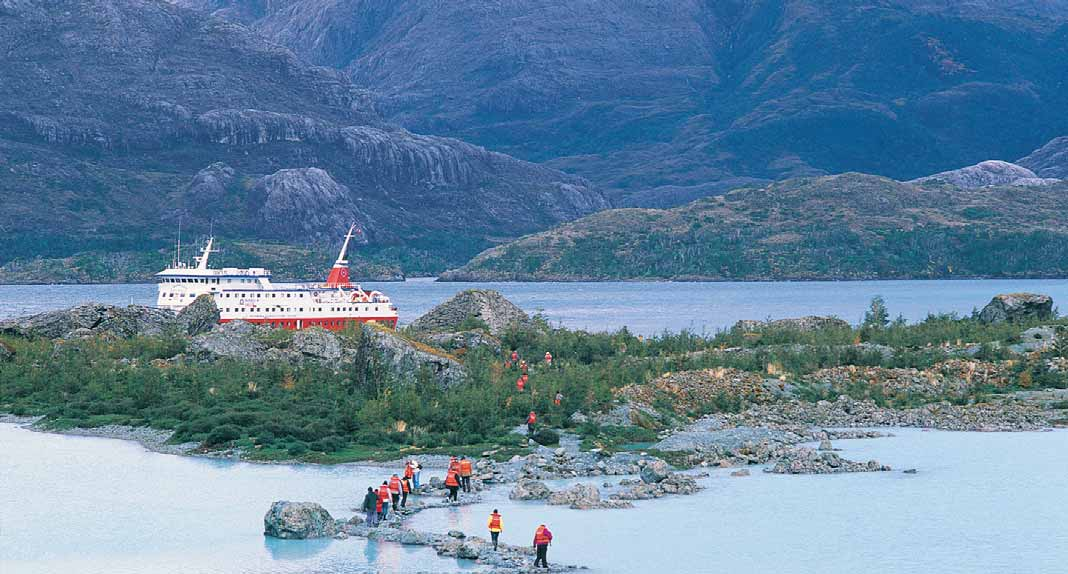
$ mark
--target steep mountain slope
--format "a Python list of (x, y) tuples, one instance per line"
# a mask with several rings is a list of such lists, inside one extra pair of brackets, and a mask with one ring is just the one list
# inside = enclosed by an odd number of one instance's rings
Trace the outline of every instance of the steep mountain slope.
[[(603, 197), (582, 179), (449, 138), (416, 135), (379, 119), (370, 95), (335, 70), (311, 66), (244, 27), (157, 0), (22, 0), (0, 3), (0, 181), (0, 265), (31, 257), (65, 258), (87, 251), (124, 251), (147, 270), (158, 268), (168, 257), (154, 254), (171, 242), (178, 217), (192, 233), (204, 232), (213, 220), (217, 232), (234, 239), (270, 239), (292, 244), (311, 241), (332, 251), (342, 230), (354, 219), (366, 230), (364, 252), (399, 257), (410, 270), (427, 270), (461, 262), (501, 237), (516, 237), (608, 206)], [(232, 255), (255, 259), (254, 249)]]
[(1010, 277), (1053, 277), (1068, 274), (1068, 221), (1064, 217), (1064, 199), (1068, 194), (1068, 182), (1032, 187), (992, 187), (964, 189), (945, 184), (913, 185), (875, 176), (851, 173), (835, 176), (789, 180), (764, 187), (742, 189), (669, 210), (621, 209), (604, 211), (484, 252), (461, 269), (444, 274), (446, 280), (518, 279), (523, 280), (698, 279), (725, 280)]
[(378, 96), (382, 114), (413, 130), (458, 137), (582, 175), (613, 190), (617, 204), (661, 206), (675, 204), (764, 179), (858, 171), (907, 180), (991, 158), (1016, 158), (1068, 129), (1068, 94), (1062, 82), (1068, 75), (1068, 0), (652, 0), (645, 2), (609, 2), (602, 0), (528, 0), (424, 2), (416, 0), (176, 0), (239, 18), (312, 62), (340, 69)]

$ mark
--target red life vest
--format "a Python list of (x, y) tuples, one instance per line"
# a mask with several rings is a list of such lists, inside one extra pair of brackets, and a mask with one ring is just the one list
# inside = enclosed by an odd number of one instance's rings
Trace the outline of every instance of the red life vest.
[(527, 422), (527, 424), (532, 424), (536, 423), (536, 416), (533, 412), (528, 415)]
[(501, 523), (502, 525), (501, 515), (498, 513), (492, 513), (489, 521), (488, 528), (491, 532), (500, 532), (502, 529)]
[(514, 362), (518, 361), (518, 355), (517, 351), (513, 351), (511, 355), (511, 360)]
[(459, 486), (459, 483), (456, 472), (450, 470), (447, 475), (445, 482), (445, 486), (455, 487)]
[(401, 482), (402, 488), (404, 493), (410, 493), (411, 491), (410, 486), (408, 480), (405, 480)]
[(545, 355), (545, 362), (549, 364), (551, 364), (552, 360), (552, 356), (550, 352), (546, 352)]
[(449, 464), (448, 471), (451, 472), (459, 472), (459, 468), (460, 468), (458, 460), (454, 459), (452, 459)]
[(401, 489), (401, 482), (399, 477), (394, 476), (390, 478), (389, 490), (394, 494), (399, 494)]
[(414, 477), (414, 471), (411, 465), (410, 464), (405, 466), (404, 477), (410, 479)]
[(472, 475), (472, 465), (470, 460), (463, 459), (459, 463), (459, 471), (461, 476), (467, 477)]
[(522, 378), (518, 378), (516, 384), (517, 388), (520, 392), (524, 390), (525, 382)]
[(521, 377), (522, 380), (525, 384), (529, 379), (529, 378), (528, 374), (524, 373)]
[(391, 497), (389, 489), (387, 485), (381, 485), (378, 490), (378, 499), (380, 504), (386, 502), (390, 501)]
[(536, 545), (549, 544), (552, 539), (552, 534), (547, 528), (543, 526), (539, 526), (536, 531), (534, 537), (534, 544)]

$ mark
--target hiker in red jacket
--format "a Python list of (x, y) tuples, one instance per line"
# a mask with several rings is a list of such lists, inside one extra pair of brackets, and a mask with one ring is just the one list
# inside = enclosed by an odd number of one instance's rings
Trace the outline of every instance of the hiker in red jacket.
[(389, 507), (391, 496), (387, 482), (383, 481), (382, 485), (378, 488), (378, 508), (380, 512), (380, 521), (384, 520), (388, 517), (389, 511)]
[(537, 419), (535, 412), (531, 411), (528, 416), (526, 421), (528, 428), (528, 436), (532, 436), (535, 431), (535, 427)]
[(396, 511), (400, 506), (400, 496), (402, 488), (400, 478), (395, 472), (389, 480), (389, 488), (393, 506)]
[(543, 523), (536, 530), (534, 536), (533, 545), (537, 553), (536, 559), (534, 563), (534, 567), (538, 567), (540, 562), (542, 567), (548, 569), (547, 556), (547, 547), (552, 543), (553, 536), (551, 532)]

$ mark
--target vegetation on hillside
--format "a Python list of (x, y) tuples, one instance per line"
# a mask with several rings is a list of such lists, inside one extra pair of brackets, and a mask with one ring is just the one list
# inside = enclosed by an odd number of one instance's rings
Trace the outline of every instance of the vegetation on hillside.
[[(173, 442), (199, 441), (206, 449), (234, 445), (247, 449), (253, 459), (299, 458), (322, 462), (390, 457), (419, 452), (480, 452), (490, 448), (519, 449), (525, 440), (509, 433), (534, 409), (543, 425), (573, 429), (588, 441), (608, 446), (647, 442), (656, 436), (647, 432), (671, 421), (672, 404), (656, 405), (662, 416), (641, 421), (648, 429), (623, 431), (588, 423), (575, 426), (570, 416), (577, 411), (589, 414), (610, 409), (621, 386), (646, 384), (665, 373), (719, 367), (730, 367), (796, 384), (801, 398), (824, 399), (841, 392), (890, 404), (907, 405), (945, 398), (959, 403), (984, 399), (986, 393), (1021, 388), (1068, 387), (1068, 373), (1049, 369), (1047, 358), (1066, 355), (1064, 341), (1032, 359), (998, 363), (1010, 372), (1010, 384), (996, 389), (977, 386), (962, 396), (888, 397), (864, 387), (837, 389), (805, 385), (803, 376), (819, 369), (847, 365), (926, 368), (946, 359), (949, 351), (962, 349), (965, 343), (978, 344), (977, 359), (995, 361), (1008, 357), (1005, 346), (1018, 341), (1025, 324), (986, 324), (972, 317), (937, 315), (912, 325), (874, 313), (864, 325), (805, 332), (781, 328), (747, 332), (736, 329), (705, 337), (686, 332), (644, 338), (622, 330), (612, 333), (591, 333), (546, 327), (510, 331), (502, 337), (503, 349), (516, 349), (533, 363), (525, 392), (516, 392), (517, 370), (487, 348), (476, 348), (464, 355), (468, 383), (446, 391), (431, 383), (429, 373), (419, 373), (416, 384), (403, 384), (368, 357), (341, 371), (311, 361), (304, 364), (168, 361), (185, 350), (185, 339), (141, 337), (126, 340), (94, 339), (58, 341), (0, 337), (15, 353), (12, 360), (0, 364), (0, 412), (46, 415), (46, 424), (58, 427), (128, 424), (175, 430)], [(743, 406), (733, 397), (714, 397), (697, 412), (732, 411)], [(555, 357), (551, 368), (539, 360), (546, 350)], [(894, 348), (889, 357), (871, 344)], [(559, 407), (552, 400), (558, 390), (565, 396)], [(355, 329), (341, 336), (359, 336)]]
[(761, 188), (746, 188), (670, 210), (619, 209), (606, 211), (485, 251), (462, 268), (442, 275), (449, 280), (619, 280), (636, 279), (717, 280), (949, 278), (984, 277), (1060, 277), (1068, 272), (1068, 222), (1063, 219), (1063, 199), (1068, 184), (1047, 187), (962, 189), (947, 185), (918, 186), (862, 174), (790, 180)]

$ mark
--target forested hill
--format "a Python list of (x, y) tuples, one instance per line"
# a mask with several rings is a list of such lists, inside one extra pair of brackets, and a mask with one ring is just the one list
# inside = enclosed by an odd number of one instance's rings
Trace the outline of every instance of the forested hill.
[(699, 280), (955, 278), (976, 277), (1051, 277), (1068, 275), (1068, 220), (1063, 215), (1068, 183), (964, 189), (935, 179), (921, 184), (902, 183), (876, 176), (851, 173), (842, 175), (788, 180), (763, 187), (743, 188), (719, 197), (706, 198), (675, 209), (618, 209), (601, 212), (484, 252), (462, 268), (442, 275), (445, 280), (604, 280), (658, 279)]

